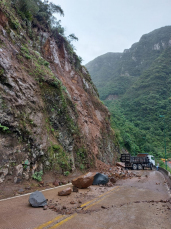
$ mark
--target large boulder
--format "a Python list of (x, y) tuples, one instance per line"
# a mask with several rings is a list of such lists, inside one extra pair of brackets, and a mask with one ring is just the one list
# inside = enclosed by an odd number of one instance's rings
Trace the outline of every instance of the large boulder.
[(79, 177), (74, 179), (73, 181), (72, 179), (72, 184), (78, 188), (83, 189), (88, 187), (92, 185), (93, 183), (94, 177), (96, 173), (88, 172), (87, 174), (79, 176)]
[(102, 184), (103, 185), (108, 183), (109, 181), (109, 180), (108, 176), (100, 173), (98, 173), (94, 176), (93, 185), (97, 185)]
[(42, 207), (46, 205), (47, 205), (47, 201), (42, 193), (43, 192), (36, 191), (32, 193), (29, 198), (29, 202), (32, 206), (33, 207)]

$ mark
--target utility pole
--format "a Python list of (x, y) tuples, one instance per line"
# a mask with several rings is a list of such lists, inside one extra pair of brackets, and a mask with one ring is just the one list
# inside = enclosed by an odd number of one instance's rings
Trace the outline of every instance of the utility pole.
[(166, 152), (166, 132), (165, 128), (166, 130), (165, 125), (165, 115), (159, 115), (160, 118), (161, 116), (164, 120), (164, 138), (165, 152), (165, 161), (166, 171), (167, 169), (167, 165)]

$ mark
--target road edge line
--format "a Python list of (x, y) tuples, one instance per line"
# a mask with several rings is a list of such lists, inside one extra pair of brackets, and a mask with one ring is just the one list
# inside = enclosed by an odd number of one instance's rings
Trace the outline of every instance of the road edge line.
[[(73, 183), (68, 183), (68, 184), (56, 187), (42, 190), (38, 190), (41, 192), (47, 191), (60, 188), (68, 186), (71, 186), (72, 184)], [(0, 202), (12, 199), (25, 196), (32, 194), (33, 192), (29, 193), (27, 193), (22, 195), (11, 197), (4, 199), (0, 200)]]

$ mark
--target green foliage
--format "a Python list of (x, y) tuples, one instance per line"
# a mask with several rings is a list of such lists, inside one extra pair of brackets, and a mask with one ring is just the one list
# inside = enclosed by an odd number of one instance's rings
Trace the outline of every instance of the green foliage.
[(83, 170), (85, 169), (85, 166), (82, 164), (80, 164), (80, 169)]
[(64, 176), (66, 173), (66, 177), (68, 174), (69, 176), (68, 171), (72, 170), (71, 169), (71, 163), (69, 158), (67, 154), (63, 148), (62, 146), (55, 144), (51, 143), (51, 145), (48, 149), (48, 160), (50, 163), (49, 169), (53, 169), (57, 171), (60, 171), (61, 168), (64, 174), (65, 172)]
[(65, 171), (64, 174), (66, 176), (67, 176), (71, 173), (69, 171)]
[(17, 21), (10, 19), (9, 22), (10, 27), (14, 30), (17, 30), (19, 27), (19, 23)]
[[(161, 161), (163, 160), (158, 159), (157, 158), (156, 163), (159, 163), (159, 167), (160, 167), (166, 170), (166, 166), (165, 162)], [(167, 164), (167, 171), (171, 173), (171, 169)]]
[(71, 34), (68, 36), (69, 40), (72, 40), (70, 41), (74, 40), (78, 41), (78, 38), (74, 35), (76, 34)]
[[(70, 58), (71, 62), (75, 67), (78, 71), (79, 70), (81, 66), (82, 58), (78, 56), (77, 55), (74, 51), (75, 48), (72, 44), (73, 41), (77, 41), (79, 39), (73, 33), (66, 37), (65, 38), (64, 29), (61, 25), (61, 21), (56, 20), (58, 19), (54, 16), (54, 13), (57, 13), (63, 16), (64, 16), (64, 12), (60, 6), (55, 4), (51, 2), (38, 0), (13, 0), (12, 5), (18, 14), (22, 19), (23, 21), (22, 26), (26, 27), (27, 25), (27, 32), (30, 38), (34, 38), (34, 31), (32, 31), (32, 27), (37, 27), (42, 29), (42, 30), (50, 32), (53, 36), (56, 42), (59, 47), (64, 44), (67, 50), (70, 54)], [(19, 24), (18, 20), (13, 20), (12, 18), (11, 22), (11, 26), (14, 30), (19, 28)], [(22, 50), (23, 52), (24, 57), (28, 59), (32, 59), (28, 52), (24, 52), (27, 50)], [(47, 67), (49, 66), (49, 64), (46, 60), (43, 64), (40, 58), (38, 61), (40, 65), (43, 65)]]
[(28, 47), (23, 45), (21, 48), (21, 52), (23, 56), (27, 59), (31, 59), (30, 53)]
[(61, 146), (53, 144), (49, 147), (48, 152), (48, 160), (50, 160), (50, 168), (53, 169), (57, 170), (57, 171), (61, 168), (64, 172), (66, 175), (70, 175), (68, 174), (68, 170), (72, 169), (71, 168), (70, 166), (70, 162), (69, 158), (66, 153)]
[(38, 171), (40, 172), (35, 172), (32, 176), (32, 178), (38, 181), (42, 181), (43, 171)]
[(38, 64), (43, 65), (47, 67), (49, 67), (49, 62), (48, 62), (42, 58), (39, 58), (38, 60)]
[(4, 70), (1, 66), (0, 68), (0, 76), (3, 76), (4, 72)]
[(0, 128), (4, 131), (6, 131), (10, 129), (6, 126), (4, 126), (0, 124)]
[(32, 21), (33, 17), (34, 14), (35, 16), (38, 12), (39, 11), (38, 2), (39, 2), (41, 1), (33, 0), (12, 0), (13, 4), (16, 8), (19, 14), (22, 18), (22, 19), (26, 19), (25, 18), (29, 20), (30, 21)]
[(85, 165), (87, 164), (88, 160), (87, 156), (87, 152), (85, 148), (83, 147), (82, 147), (78, 149), (76, 155), (76, 160), (79, 164), (80, 169), (83, 170), (85, 169)]
[(165, 115), (165, 128), (166, 136), (167, 156), (169, 156), (171, 149), (171, 103), (170, 99), (171, 95), (171, 49), (168, 45), (171, 34), (171, 26), (167, 26), (145, 35), (128, 50), (123, 53), (108, 53), (95, 59), (86, 65), (100, 93), (100, 97), (111, 112), (111, 124), (115, 131), (116, 136), (120, 143), (121, 147), (126, 148), (130, 153), (134, 154), (146, 152), (161, 157), (161, 152), (164, 152), (164, 119), (159, 117), (160, 114)]

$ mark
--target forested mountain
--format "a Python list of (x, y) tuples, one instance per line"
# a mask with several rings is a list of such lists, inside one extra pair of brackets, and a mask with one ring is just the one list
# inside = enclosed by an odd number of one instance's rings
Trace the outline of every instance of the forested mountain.
[[(118, 129), (118, 137), (122, 146), (127, 148), (131, 153), (144, 152), (151, 152), (160, 157), (164, 151), (164, 120), (165, 122), (166, 140), (168, 156), (170, 156), (171, 144), (170, 142), (171, 138), (170, 118), (171, 76), (171, 26), (166, 26), (142, 36), (139, 42), (133, 44), (131, 48), (119, 54), (117, 53), (110, 53), (111, 59), (108, 66), (109, 53), (97, 58), (86, 65), (99, 91), (101, 98), (108, 107), (112, 114), (112, 124), (115, 129)], [(115, 61), (112, 66), (113, 56)], [(108, 74), (104, 74), (106, 68)], [(164, 115), (164, 117), (159, 116)]]

